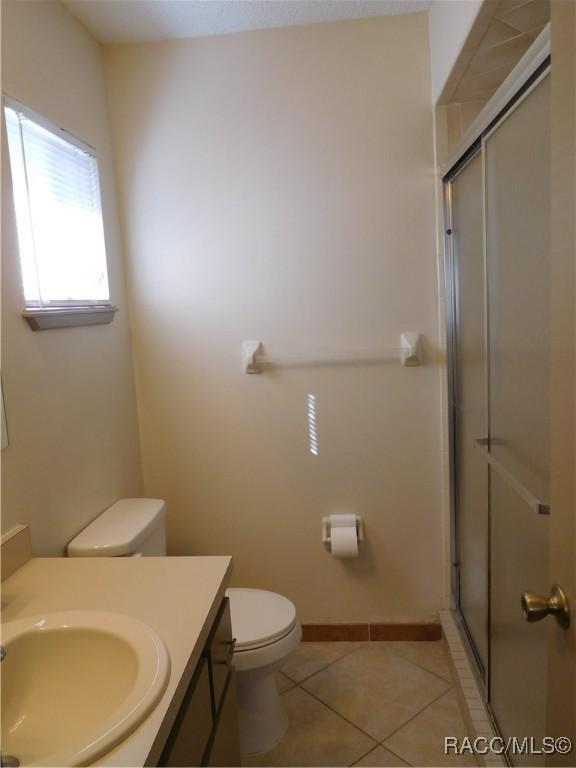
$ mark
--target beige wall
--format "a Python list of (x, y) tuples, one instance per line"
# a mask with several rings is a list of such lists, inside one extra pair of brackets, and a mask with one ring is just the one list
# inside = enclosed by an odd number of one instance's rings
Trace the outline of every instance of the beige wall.
[(117, 498), (142, 492), (138, 433), (124, 285), (100, 48), (77, 21), (57, 2), (3, 2), (2, 7), (2, 90), (95, 147), (99, 158), (111, 296), (119, 311), (112, 325), (41, 332), (32, 332), (20, 315), (23, 299), (6, 145), (3, 138), (2, 261), (2, 374), (10, 443), (2, 452), (2, 526), (4, 530), (17, 522), (31, 525), (33, 549), (36, 554), (62, 554), (65, 543)]
[[(294, 599), (304, 622), (431, 619), (442, 602), (442, 554), (440, 415), (437, 344), (432, 115), (426, 14), (396, 17), (107, 49), (108, 84), (127, 250), (146, 494), (167, 498), (169, 547), (172, 553), (233, 553), (236, 584), (277, 590)], [(261, 339), (269, 351), (303, 352), (397, 346), (402, 330), (420, 330), (428, 339), (429, 365), (406, 369), (396, 364), (361, 367), (280, 369), (256, 377), (241, 373), (240, 346), (244, 339)], [(354, 511), (364, 516), (367, 538), (357, 561), (334, 560), (319, 541), (321, 516), (338, 511)], [(308, 452), (307, 394), (317, 398), (319, 455)]]

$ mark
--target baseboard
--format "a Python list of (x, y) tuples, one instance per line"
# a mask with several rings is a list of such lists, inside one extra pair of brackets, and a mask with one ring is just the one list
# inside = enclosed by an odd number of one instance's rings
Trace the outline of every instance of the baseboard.
[(436, 623), (413, 623), (381, 624), (356, 623), (352, 624), (306, 624), (302, 626), (302, 642), (351, 641), (436, 641), (441, 639), (442, 635), (441, 625)]
[(309, 624), (302, 626), (302, 639), (304, 642), (325, 641), (369, 641), (369, 624)]
[(439, 641), (442, 637), (442, 632), (441, 625), (436, 623), (405, 623), (407, 624), (370, 624), (370, 640), (375, 641)]

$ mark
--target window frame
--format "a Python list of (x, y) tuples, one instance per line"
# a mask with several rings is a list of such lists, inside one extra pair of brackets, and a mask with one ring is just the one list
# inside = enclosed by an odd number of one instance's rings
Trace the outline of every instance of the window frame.
[[(24, 300), (25, 306), (21, 314), (34, 331), (78, 326), (107, 324), (112, 322), (118, 309), (112, 304), (110, 295), (109, 300), (61, 300), (44, 304), (30, 300)], [(110, 274), (107, 251), (102, 200), (100, 164), (96, 149), (42, 115), (7, 94), (3, 92), (2, 99), (4, 130), (7, 132), (5, 107), (21, 114), (46, 130), (89, 155), (96, 161), (98, 178), (100, 210), (102, 219), (105, 263), (109, 295), (110, 293)], [(14, 209), (14, 224), (17, 231), (11, 160), (8, 150), (8, 163), (11, 175), (10, 188)], [(22, 259), (19, 252), (18, 259)]]

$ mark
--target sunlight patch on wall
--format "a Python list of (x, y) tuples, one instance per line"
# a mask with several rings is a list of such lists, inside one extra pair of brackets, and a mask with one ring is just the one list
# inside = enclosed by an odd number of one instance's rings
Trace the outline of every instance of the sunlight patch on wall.
[(316, 396), (313, 394), (308, 394), (307, 399), (308, 428), (309, 440), (309, 449), (310, 453), (317, 456), (319, 453), (319, 448), (317, 426)]

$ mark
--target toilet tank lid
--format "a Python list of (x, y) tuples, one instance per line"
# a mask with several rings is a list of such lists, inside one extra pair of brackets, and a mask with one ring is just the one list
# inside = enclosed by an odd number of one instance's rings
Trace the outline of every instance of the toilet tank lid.
[(67, 550), (70, 557), (120, 556), (133, 554), (141, 543), (147, 538), (158, 525), (163, 524), (165, 513), (165, 502), (160, 499), (136, 499), (120, 499), (101, 514), (68, 544)]

